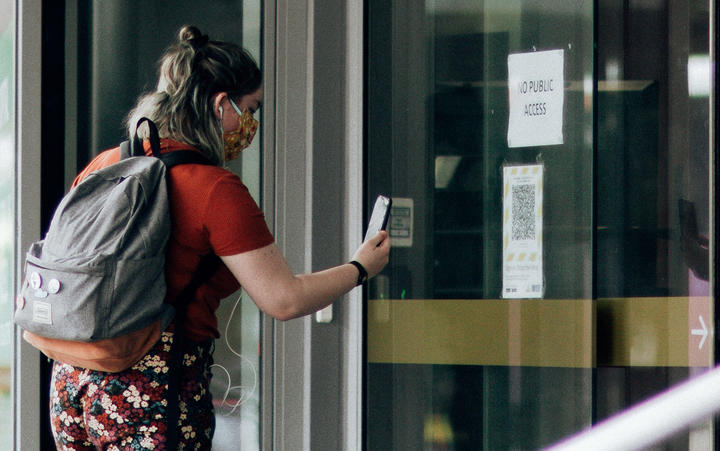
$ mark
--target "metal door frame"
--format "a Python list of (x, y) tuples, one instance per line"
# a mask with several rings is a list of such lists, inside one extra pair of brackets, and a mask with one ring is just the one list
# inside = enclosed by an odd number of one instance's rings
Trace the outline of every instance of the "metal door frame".
[[(315, 271), (339, 264), (349, 259), (361, 238), (363, 211), (363, 2), (319, 0), (281, 0), (264, 4), (264, 39), (265, 105), (263, 116), (263, 208), (279, 246), (295, 273)], [(362, 440), (362, 292), (357, 288), (333, 305), (332, 320), (328, 323), (317, 322), (315, 314), (283, 323), (264, 316), (262, 338), (263, 355), (262, 432), (263, 449), (360, 449)]]

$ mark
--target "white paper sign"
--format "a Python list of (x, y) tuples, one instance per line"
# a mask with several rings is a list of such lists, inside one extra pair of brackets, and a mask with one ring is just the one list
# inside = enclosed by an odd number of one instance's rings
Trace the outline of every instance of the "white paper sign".
[(525, 166), (507, 166), (503, 168), (504, 193), (503, 198), (503, 277), (502, 298), (540, 298), (544, 296), (543, 253), (542, 241), (543, 231), (542, 209), (543, 199), (543, 165), (529, 165)]
[(413, 243), (413, 229), (414, 203), (412, 198), (397, 198), (393, 197), (390, 217), (388, 224), (388, 228), (391, 239), (391, 246), (396, 247), (411, 247)]
[(556, 50), (508, 55), (509, 122), (508, 127), (508, 147), (520, 147), (563, 144), (564, 70), (564, 51)]

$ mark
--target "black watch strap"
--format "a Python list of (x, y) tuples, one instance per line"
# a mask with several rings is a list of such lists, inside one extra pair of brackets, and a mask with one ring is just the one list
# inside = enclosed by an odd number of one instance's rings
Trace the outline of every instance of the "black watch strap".
[(368, 278), (368, 274), (366, 269), (358, 262), (354, 260), (348, 263), (354, 266), (358, 269), (359, 273), (356, 285), (361, 285), (365, 282), (366, 282)]

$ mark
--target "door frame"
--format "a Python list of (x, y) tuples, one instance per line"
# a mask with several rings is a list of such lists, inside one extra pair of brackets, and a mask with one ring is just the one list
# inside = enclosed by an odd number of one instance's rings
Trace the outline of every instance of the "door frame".
[[(37, 37), (42, 35), (42, 11), (41, 2), (17, 0), (16, 5), (16, 24), (15, 68), (16, 78), (15, 101), (16, 121), (15, 164), (16, 176), (15, 273), (14, 292), (21, 282), (25, 253), (30, 243), (38, 239), (41, 229), (41, 133), (42, 127), (40, 115), (41, 108), (41, 71), (37, 71), (42, 61), (42, 41)], [(38, 388), (42, 386), (39, 352), (22, 339), (20, 330), (16, 327), (13, 338), (12, 401), (14, 408), (13, 424), (14, 450), (40, 449), (42, 418), (41, 393)]]
[[(363, 213), (363, 27), (364, 7), (363, 2), (319, 0), (281, 0), (264, 4), (264, 39), (265, 106), (263, 113), (263, 208), (278, 245), (294, 272), (301, 273), (320, 270), (349, 260), (361, 240)], [(362, 441), (363, 306), (361, 289), (355, 289), (324, 312), (326, 322), (319, 321), (316, 314), (282, 323), (264, 316), (262, 326), (262, 349), (273, 350), (262, 362), (262, 432), (263, 449), (316, 449), (360, 449)]]

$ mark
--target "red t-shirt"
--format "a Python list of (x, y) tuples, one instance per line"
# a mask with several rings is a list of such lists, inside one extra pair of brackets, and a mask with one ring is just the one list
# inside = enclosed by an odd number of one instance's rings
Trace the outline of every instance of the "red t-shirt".
[[(221, 167), (195, 164), (182, 164), (170, 169), (168, 182), (172, 230), (166, 253), (166, 279), (168, 290), (166, 301), (172, 304), (183, 287), (191, 281), (193, 272), (202, 256), (212, 251), (219, 256), (229, 256), (261, 248), (274, 242), (261, 211), (245, 186), (235, 174)], [(186, 331), (189, 338), (196, 340), (220, 337), (215, 314), (221, 300), (239, 289), (238, 282), (226, 266), (222, 263), (216, 274), (198, 289), (196, 299), (188, 306)], [(75, 179), (73, 186), (79, 183), (91, 172), (120, 161), (119, 147), (105, 151), (95, 158)], [(164, 153), (191, 147), (169, 139), (161, 139), (161, 152)], [(146, 141), (146, 153), (150, 154), (149, 145)]]

